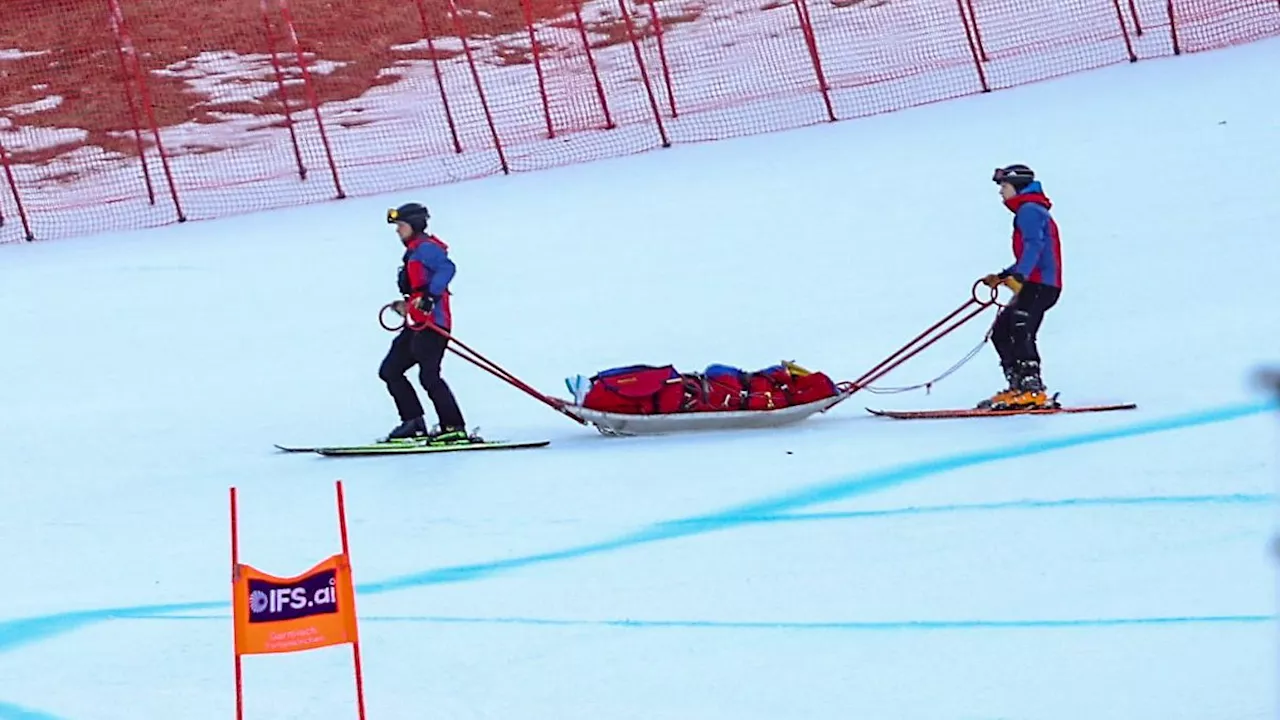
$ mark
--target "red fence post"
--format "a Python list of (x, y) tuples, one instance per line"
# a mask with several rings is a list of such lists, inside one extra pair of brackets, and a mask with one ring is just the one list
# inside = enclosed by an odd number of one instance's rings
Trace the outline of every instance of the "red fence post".
[[(967, 17), (965, 13), (965, 8), (961, 0), (956, 0), (957, 8), (963, 25), (965, 30), (966, 38), (975, 66), (983, 93), (990, 92), (990, 88), (985, 75), (985, 71), (982, 64), (984, 59), (980, 54), (979, 47), (975, 41), (974, 34)], [(976, 28), (976, 17), (973, 24)]]
[(302, 155), (295, 125), (289, 103), (280, 62), (276, 48), (276, 38), (269, 14), (268, 0), (260, 0), (260, 7), (274, 74), (287, 127), (289, 131), (300, 179), (305, 181), (307, 172)]
[(650, 17), (655, 30), (660, 62), (662, 66), (665, 87), (667, 92), (672, 119), (678, 117), (673, 88), (672, 76), (665, 49), (663, 26), (654, 0), (649, 0)]
[(422, 0), (415, 0), (428, 49), (447, 122), (456, 153), (462, 153), (463, 149), (459, 137), (455, 121), (453, 117), (443, 80), (443, 76), (436, 51), (433, 36), (434, 32), (429, 20)]
[(1173, 0), (1167, 0), (1167, 11), (1173, 51), (1175, 55), (1180, 55), (1181, 53), (1177, 30), (1177, 21), (1175, 15)]
[[(973, 37), (971, 42), (975, 44), (978, 55), (983, 63), (990, 61), (985, 49), (985, 46), (982, 40), (978, 21), (972, 0), (964, 0), (964, 8), (967, 9), (967, 14), (966, 29), (971, 22)], [(961, 10), (962, 19), (966, 19), (965, 10)]]
[(337, 199), (342, 199), (346, 197), (345, 192), (342, 187), (332, 150), (319, 108), (319, 101), (303, 51), (301, 47), (289, 7), (288, 0), (278, 0), (282, 18), (284, 20), (290, 41), (295, 49), (296, 59), (301, 71), (308, 100), (312, 108), (326, 156), (331, 172)]
[(792, 0), (797, 11), (803, 38), (811, 58), (829, 119), (832, 123), (837, 120), (830, 94), (830, 89), (822, 67), (815, 33), (813, 29), (805, 0)]
[(25, 234), (26, 241), (30, 242), (35, 240), (31, 227), (11, 166), (10, 157), (4, 146), (0, 144), (0, 164), (2, 164), (11, 193), (16, 205)]
[(1120, 5), (1118, 0), (1113, 0), (1113, 3), (1123, 38), (1130, 62), (1137, 62), (1138, 58), (1133, 47)]
[(555, 139), (555, 134), (550, 109), (549, 102), (541, 60), (541, 55), (536, 36), (532, 8), (531, 4), (532, 0), (520, 0), (528, 32), (533, 62), (538, 81), (539, 92), (543, 108), (546, 126), (549, 139)]
[(1132, 16), (1136, 34), (1140, 37), (1143, 35), (1143, 30), (1136, 5), (1136, 0), (1128, 0), (1129, 9)]
[(485, 94), (467, 35), (467, 28), (461, 20), (454, 0), (448, 0), (448, 6), (451, 19), (455, 31), (462, 43), (472, 76), (491, 134), (503, 173), (509, 174), (510, 170), (502, 144)]
[(143, 105), (164, 170), (177, 217), (179, 223), (187, 221), (167, 154), (163, 144), (154, 110), (145, 71), (131, 39), (126, 20), (118, 0), (108, 0), (109, 21), (119, 49), (127, 59), (131, 60), (131, 68), (139, 85), (139, 89)]
[(670, 147), (671, 143), (662, 119), (651, 80), (641, 52), (633, 20), (626, 7), (626, 0), (618, 0), (619, 7), (626, 29), (628, 37), (633, 47), (635, 57), (648, 97), (650, 104), (661, 139), (663, 148)]
[(141, 126), (135, 101), (133, 90), (129, 81), (129, 68), (124, 51), (117, 37), (116, 48), (122, 74), (122, 83), (129, 112), (134, 131), (135, 141), (144, 181), (148, 194), (149, 204), (156, 205), (156, 196), (147, 161)]
[(573, 0), (573, 5), (576, 25), (581, 39), (588, 64), (592, 74), (596, 90), (605, 121), (605, 129), (614, 129), (616, 125), (613, 120), (609, 109), (601, 77), (591, 48), (591, 44), (585, 28), (585, 24), (581, 14), (581, 0)]

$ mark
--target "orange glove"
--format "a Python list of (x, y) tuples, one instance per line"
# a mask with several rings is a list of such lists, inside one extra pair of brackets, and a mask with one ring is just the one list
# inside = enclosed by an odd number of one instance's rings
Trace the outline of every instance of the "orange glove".
[(1000, 285), (1003, 285), (1009, 288), (1016, 294), (1022, 289), (1022, 283), (1013, 275), (1002, 277), (998, 274), (988, 274), (981, 279), (981, 282), (989, 288), (994, 288)]

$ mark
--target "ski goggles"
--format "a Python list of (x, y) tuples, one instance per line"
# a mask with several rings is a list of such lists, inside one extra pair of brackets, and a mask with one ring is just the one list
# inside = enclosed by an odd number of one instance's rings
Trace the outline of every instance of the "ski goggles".
[(387, 210), (387, 216), (386, 214), (388, 224), (395, 224), (401, 220), (399, 211), (394, 208)]
[(1011, 182), (1019, 179), (1032, 180), (1032, 176), (1026, 170), (1011, 170), (1004, 168), (996, 168), (993, 172), (992, 181), (998, 184), (1005, 182)]

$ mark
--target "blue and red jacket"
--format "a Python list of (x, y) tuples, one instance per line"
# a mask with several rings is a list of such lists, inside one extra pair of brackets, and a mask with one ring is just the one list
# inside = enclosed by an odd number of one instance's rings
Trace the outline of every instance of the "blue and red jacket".
[(1050, 214), (1051, 202), (1044, 194), (1039, 181), (1030, 184), (1018, 194), (1005, 201), (1005, 205), (1014, 213), (1012, 245), (1015, 262), (1000, 274), (1017, 276), (1025, 282), (1032, 282), (1062, 288), (1062, 256), (1058, 227)]
[(406, 245), (400, 276), (400, 290), (412, 301), (423, 295), (435, 298), (435, 304), (429, 316), (408, 303), (408, 319), (414, 326), (420, 326), (429, 321), (444, 330), (450, 330), (452, 322), (448, 285), (456, 274), (456, 267), (448, 255), (448, 246), (436, 236), (419, 234), (412, 237)]

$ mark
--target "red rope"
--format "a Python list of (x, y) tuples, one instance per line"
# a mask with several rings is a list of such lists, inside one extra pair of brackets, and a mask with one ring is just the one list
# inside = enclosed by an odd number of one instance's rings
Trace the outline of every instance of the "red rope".
[(952, 374), (975, 357), (992, 335), (989, 328), (982, 342), (957, 363), (940, 375), (926, 382), (908, 386), (892, 388), (873, 388), (871, 384), (942, 338), (951, 333), (992, 306), (1004, 307), (997, 297), (998, 287), (988, 288), (989, 297), (980, 297), (979, 290), (982, 280), (972, 286), (970, 299), (924, 331), (851, 384), (854, 390), (865, 390), (878, 394), (891, 394), (924, 388), (928, 392), (933, 385)]
[(395, 310), (395, 303), (388, 303), (379, 311), (379, 323), (386, 330), (396, 332), (406, 328), (416, 331), (424, 331), (429, 330), (443, 336), (447, 341), (446, 350), (501, 380), (581, 424), (586, 424), (586, 421), (566, 409), (564, 402), (543, 394), (502, 367), (459, 340), (449, 332), (427, 320), (420, 324), (412, 322), (408, 317), (409, 309), (406, 305), (403, 323), (397, 326), (390, 325), (383, 320), (387, 309)]

